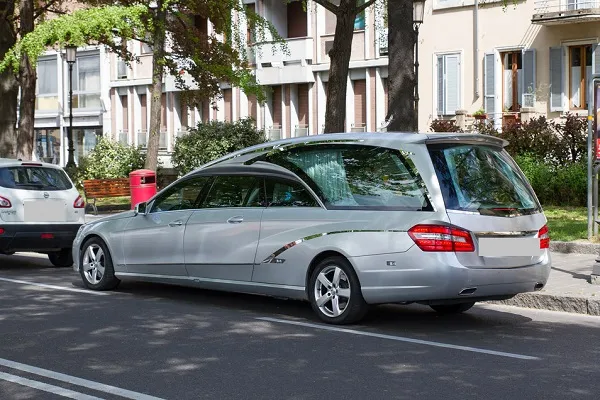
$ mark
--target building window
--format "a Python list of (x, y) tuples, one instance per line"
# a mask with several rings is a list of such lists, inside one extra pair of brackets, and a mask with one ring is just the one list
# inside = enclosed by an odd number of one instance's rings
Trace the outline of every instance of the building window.
[(588, 109), (588, 94), (586, 89), (592, 78), (592, 45), (583, 45), (581, 46), (573, 46), (569, 47), (569, 103), (571, 109)]
[(436, 75), (437, 81), (437, 115), (454, 115), (460, 104), (460, 54), (455, 53), (453, 54), (437, 55)]
[(503, 103), (504, 111), (518, 112), (521, 107), (521, 101), (523, 93), (523, 68), (522, 51), (515, 51), (513, 52), (502, 53), (503, 78)]
[(73, 104), (73, 108), (101, 109), (100, 94), (100, 59), (99, 55), (86, 56), (78, 57), (73, 72), (73, 93), (74, 91)]
[(128, 67), (126, 63), (123, 59), (119, 58), (118, 57), (117, 64), (117, 79), (127, 79), (128, 71)]
[(56, 129), (35, 129), (35, 152), (38, 160), (49, 163), (59, 164), (60, 160), (60, 149), (61, 147), (60, 130)]
[(81, 161), (81, 159), (88, 156), (90, 152), (94, 149), (97, 143), (102, 136), (102, 128), (73, 128), (74, 153), (74, 157), (77, 164)]
[(301, 1), (292, 1), (287, 4), (287, 37), (292, 38), (307, 37), (307, 14)]
[(37, 93), (35, 103), (35, 109), (40, 111), (49, 110), (58, 110), (58, 82), (57, 61), (55, 58), (39, 60), (37, 66), (37, 78), (36, 82), (37, 88)]
[[(358, 14), (356, 15), (354, 23), (354, 30), (364, 30), (365, 28), (365, 14), (366, 16), (365, 9)], [(358, 0), (357, 2), (357, 6), (360, 6), (364, 4), (366, 0)]]

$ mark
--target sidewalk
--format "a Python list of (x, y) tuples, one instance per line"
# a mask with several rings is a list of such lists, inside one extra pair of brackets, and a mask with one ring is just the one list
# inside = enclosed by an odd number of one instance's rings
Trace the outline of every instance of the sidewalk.
[(538, 292), (520, 294), (509, 300), (492, 302), (493, 303), (524, 307), (577, 313), (600, 316), (600, 285), (593, 285), (589, 283), (590, 275), (598, 253), (594, 254), (566, 253), (552, 252), (552, 268), (549, 279), (544, 289)]
[[(552, 269), (549, 279), (545, 288), (538, 292), (520, 294), (511, 299), (503, 301), (495, 301), (490, 303), (502, 304), (523, 307), (569, 312), (600, 316), (600, 285), (593, 285), (589, 283), (590, 276), (595, 260), (600, 254), (600, 244), (591, 244), (576, 242), (551, 242), (552, 260)], [(86, 213), (86, 223), (107, 216), (100, 213), (97, 217)]]

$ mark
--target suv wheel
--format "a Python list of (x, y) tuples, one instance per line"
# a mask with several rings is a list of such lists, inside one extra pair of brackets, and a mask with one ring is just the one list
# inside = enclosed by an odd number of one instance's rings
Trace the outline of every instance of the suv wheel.
[(312, 273), (309, 282), (309, 298), (313, 309), (324, 322), (335, 324), (348, 324), (356, 322), (363, 318), (369, 307), (363, 299), (359, 281), (352, 267), (347, 260), (342, 257), (336, 256), (327, 258), (319, 263)]
[(464, 312), (468, 310), (474, 306), (475, 302), (470, 302), (466, 303), (462, 303), (445, 305), (431, 305), (430, 307), (435, 311), (440, 314), (456, 314)]
[(73, 264), (72, 251), (69, 247), (69, 249), (63, 249), (59, 251), (55, 252), (48, 253), (48, 257), (53, 266), (62, 268), (71, 267)]
[(94, 290), (111, 290), (117, 287), (120, 282), (114, 275), (114, 270), (111, 256), (105, 243), (99, 238), (94, 237), (86, 241), (82, 247), (79, 263), (79, 269), (84, 285), (88, 288)]

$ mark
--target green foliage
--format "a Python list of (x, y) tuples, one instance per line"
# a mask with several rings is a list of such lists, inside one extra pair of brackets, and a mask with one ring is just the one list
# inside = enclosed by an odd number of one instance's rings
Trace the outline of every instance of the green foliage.
[(64, 47), (68, 45), (81, 46), (97, 43), (102, 43), (112, 47), (116, 47), (115, 40), (119, 37), (129, 39), (143, 36), (147, 29), (147, 20), (148, 8), (142, 5), (136, 5), (127, 7), (117, 6), (112, 6), (84, 9), (43, 22), (36, 26), (33, 31), (17, 42), (15, 46), (9, 50), (0, 64), (0, 73), (10, 67), (17, 73), (19, 69), (19, 63), (22, 55), (27, 53), (32, 65), (36, 65), (38, 57), (51, 46)]
[(464, 131), (456, 125), (456, 121), (454, 120), (434, 119), (430, 125), (430, 129), (434, 132), (452, 132), (457, 133)]
[(80, 159), (78, 166), (72, 177), (78, 188), (81, 188), (83, 180), (92, 179), (126, 178), (133, 171), (144, 167), (145, 156), (139, 148), (122, 144), (107, 138), (103, 138), (98, 141), (96, 146), (87, 157)]
[(179, 174), (183, 175), (213, 160), (240, 149), (265, 142), (265, 132), (261, 130), (257, 130), (252, 119), (248, 118), (231, 123), (212, 121), (208, 123), (202, 123), (183, 137), (177, 138), (172, 156), (172, 163)]
[(515, 155), (515, 160), (530, 182), (542, 205), (581, 206), (585, 206), (587, 199), (587, 167), (585, 161), (580, 161), (563, 165), (558, 165), (542, 160), (531, 154)]

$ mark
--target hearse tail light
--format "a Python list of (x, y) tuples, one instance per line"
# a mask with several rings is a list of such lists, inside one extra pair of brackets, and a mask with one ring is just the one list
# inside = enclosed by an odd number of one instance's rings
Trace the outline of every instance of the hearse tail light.
[(409, 236), (422, 251), (429, 252), (472, 252), (476, 249), (470, 232), (462, 229), (439, 225), (417, 225), (408, 230)]
[(11, 208), (12, 206), (11, 202), (7, 198), (0, 196), (0, 208)]
[(540, 249), (548, 249), (549, 247), (550, 241), (549, 230), (546, 224), (538, 231), (538, 236), (540, 240)]
[(80, 194), (76, 199), (73, 204), (73, 207), (76, 208), (80, 209), (85, 207), (85, 202), (81, 196)]

